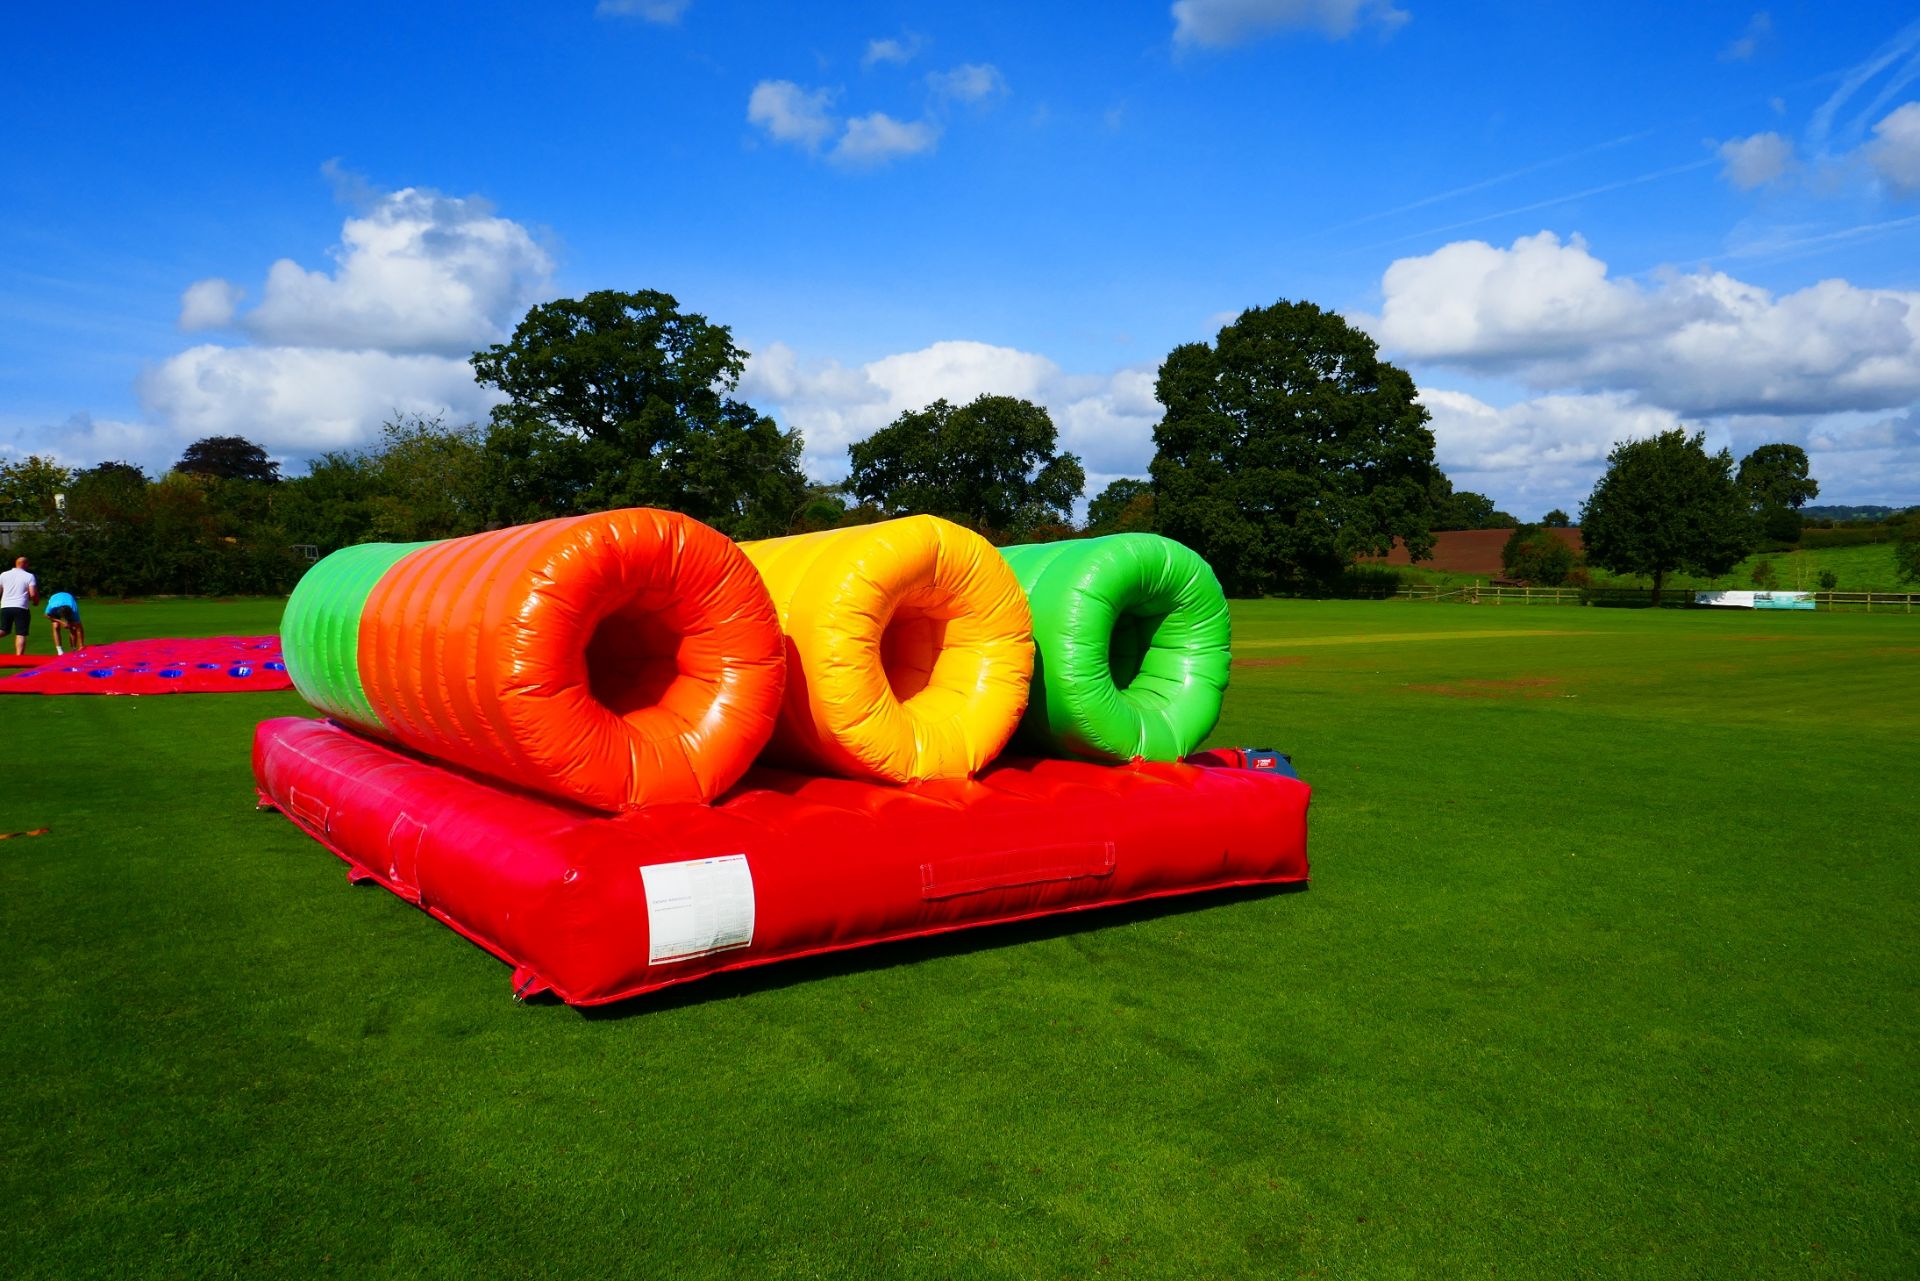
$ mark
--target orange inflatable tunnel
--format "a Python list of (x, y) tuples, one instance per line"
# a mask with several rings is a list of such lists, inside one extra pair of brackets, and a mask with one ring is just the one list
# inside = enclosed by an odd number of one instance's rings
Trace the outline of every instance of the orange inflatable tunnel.
[(554, 520), (430, 544), (359, 546), (336, 552), (309, 570), (290, 599), (281, 630), (289, 674), (308, 701), (339, 720), (427, 755), (519, 787), (611, 811), (664, 802), (709, 802), (739, 780), (771, 735), (781, 703), (785, 671), (784, 645), (771, 599), (753, 565), (727, 537), (684, 515), (649, 509), (628, 509)]

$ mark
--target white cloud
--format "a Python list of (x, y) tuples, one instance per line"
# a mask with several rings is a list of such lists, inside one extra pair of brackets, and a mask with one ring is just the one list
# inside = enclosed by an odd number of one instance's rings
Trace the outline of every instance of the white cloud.
[(1178, 0), (1171, 6), (1176, 46), (1227, 47), (1281, 30), (1310, 29), (1334, 39), (1350, 35), (1359, 25), (1371, 23), (1388, 34), (1405, 24), (1412, 16), (1388, 0)]
[(348, 177), (346, 187), (368, 207), (345, 219), (331, 272), (309, 272), (287, 259), (272, 265), (260, 305), (235, 314), (241, 290), (219, 277), (195, 282), (183, 292), (180, 321), (183, 329), (236, 327), (254, 343), (196, 345), (144, 371), (137, 383), (142, 421), (97, 420), (82, 414), (38, 430), (67, 458), (82, 465), (117, 456), (162, 471), (192, 439), (215, 434), (245, 435), (283, 459), (369, 443), (381, 423), (397, 412), (443, 414), (455, 422), (481, 418), (499, 397), (475, 385), (466, 354), (504, 336), (527, 304), (550, 285), (551, 260), (522, 225), (494, 214), (479, 200), (451, 198), (423, 189), (377, 192)]
[(1060, 376), (1058, 365), (1042, 355), (973, 341), (942, 341), (919, 350), (891, 355), (865, 365), (868, 378), (887, 392), (890, 400), (905, 408), (918, 408), (938, 398), (959, 403), (987, 393), (1036, 398), (1043, 387)]
[(1540, 390), (1623, 391), (1640, 402), (1694, 417), (1773, 413), (1799, 415), (1905, 406), (1920, 397), (1920, 293), (1864, 288), (1832, 279), (1781, 297), (1718, 272), (1664, 274), (1650, 286), (1614, 278), (1578, 237), (1564, 243), (1548, 231), (1501, 249), (1478, 241), (1455, 242), (1427, 256), (1396, 261), (1384, 275), (1382, 314), (1362, 320), (1394, 355), (1516, 378)]
[(241, 434), (280, 456), (359, 446), (371, 440), (379, 424), (396, 412), (446, 415), (453, 422), (481, 418), (499, 397), (476, 385), (467, 361), (434, 355), (296, 347), (227, 347), (210, 344), (192, 347), (144, 373), (138, 386), (143, 406), (162, 426), (161, 435), (177, 446), (206, 435)]
[(878, 38), (869, 40), (861, 60), (863, 68), (882, 64), (903, 64), (915, 58), (924, 45), (924, 40), (919, 35), (910, 35), (899, 38)]
[(1427, 256), (1395, 260), (1383, 276), (1384, 307), (1378, 321), (1369, 327), (1391, 348), (1419, 358), (1493, 361), (1573, 352), (1585, 348), (1598, 337), (1635, 324), (1642, 307), (1635, 287), (1608, 280), (1606, 265), (1586, 252), (1585, 242), (1576, 236), (1564, 245), (1552, 232), (1519, 238), (1509, 251), (1480, 241), (1455, 241)]
[[(829, 162), (846, 169), (874, 168), (901, 158), (934, 151), (943, 132), (937, 120), (903, 120), (880, 110), (841, 119), (833, 110), (840, 91), (831, 88), (809, 89), (789, 80), (767, 80), (757, 83), (749, 96), (748, 119), (776, 142), (787, 143), (813, 154), (823, 154)], [(926, 77), (933, 101), (979, 102), (1006, 92), (1005, 80), (991, 64), (966, 64)], [(905, 61), (897, 41), (872, 41), (866, 60)]]
[[(1730, 443), (1738, 455), (1767, 440), (1803, 443), (1818, 454), (1816, 472), (1829, 494), (1842, 501), (1889, 501), (1898, 477), (1920, 480), (1920, 412), (1805, 414), (1700, 419), (1630, 388), (1550, 386), (1542, 393), (1502, 406), (1424, 378), (1420, 398), (1432, 414), (1438, 461), (1460, 487), (1486, 492), (1515, 515), (1535, 517), (1555, 506), (1574, 511), (1587, 494), (1615, 443), (1679, 427), (1708, 429), (1713, 447)], [(959, 404), (985, 393), (1019, 396), (1047, 407), (1060, 433), (1060, 446), (1082, 457), (1090, 495), (1118, 476), (1144, 476), (1153, 455), (1152, 430), (1163, 412), (1154, 397), (1155, 367), (1129, 367), (1105, 373), (1071, 374), (1043, 354), (974, 341), (945, 341), (852, 366), (831, 360), (805, 360), (783, 342), (758, 345), (741, 382), (741, 394), (804, 436), (803, 464), (810, 475), (831, 480), (846, 475), (848, 445), (941, 397)], [(1626, 288), (1625, 305), (1602, 306), (1598, 315), (1616, 327), (1631, 316), (1637, 294)], [(1574, 291), (1561, 290), (1560, 306), (1575, 306)], [(1601, 267), (1597, 285), (1614, 288)], [(1636, 332), (1658, 335), (1657, 325)]]
[(209, 278), (192, 283), (182, 293), (178, 326), (185, 331), (224, 328), (232, 322), (244, 291), (222, 278)]
[(1751, 59), (1762, 45), (1772, 34), (1772, 23), (1769, 11), (1758, 11), (1750, 18), (1741, 35), (1734, 40), (1721, 52), (1720, 57), (1723, 61), (1743, 61)]
[(1741, 190), (1749, 190), (1776, 182), (1785, 175), (1793, 161), (1794, 150), (1791, 142), (1777, 132), (1763, 132), (1744, 138), (1728, 140), (1720, 145), (1718, 153), (1723, 162), (1722, 176)]
[(1873, 126), (1875, 138), (1865, 149), (1868, 161), (1887, 182), (1902, 194), (1920, 193), (1920, 102), (1909, 102), (1896, 109)]
[(940, 130), (925, 121), (902, 122), (880, 111), (847, 120), (844, 132), (830, 153), (830, 158), (836, 163), (849, 167), (873, 167), (901, 157), (931, 151), (937, 144)]
[(1497, 408), (1464, 392), (1427, 388), (1418, 397), (1431, 413), (1437, 462), (1458, 487), (1490, 494), (1520, 517), (1535, 516), (1557, 505), (1571, 511), (1590, 489), (1614, 443), (1644, 437), (1681, 425), (1678, 417), (1669, 411), (1640, 405), (1624, 394), (1550, 395)]
[(32, 436), (29, 444), (20, 448), (0, 440), (0, 454), (23, 456), (35, 453), (51, 456), (62, 465), (84, 469), (108, 460), (131, 462), (158, 476), (179, 457), (184, 442), (177, 442), (165, 429), (150, 423), (98, 418), (81, 411), (56, 424), (37, 430), (15, 434)]
[(1867, 415), (1837, 415), (1817, 422), (1807, 434), (1806, 446), (1809, 450), (1833, 453), (1853, 453), (1863, 451), (1901, 450), (1912, 451), (1913, 457), (1910, 461), (1920, 470), (1920, 407), (1895, 416)]
[(1920, 492), (1920, 406), (1894, 416), (1842, 415), (1816, 422), (1804, 437), (1812, 474), (1821, 482), (1823, 501), (1877, 503), (1909, 507)]
[(937, 97), (971, 103), (1006, 94), (1009, 88), (1001, 72), (993, 64), (961, 64), (946, 72), (930, 73), (926, 82)]
[(240, 317), (241, 326), (258, 341), (278, 345), (463, 355), (504, 337), (509, 326), (550, 283), (553, 261), (521, 224), (496, 216), (480, 199), (447, 197), (427, 189), (409, 188), (380, 195), (364, 213), (345, 220), (332, 271), (309, 271), (287, 258), (271, 266), (260, 304)]
[(791, 81), (767, 80), (758, 83), (751, 92), (748, 107), (748, 121), (761, 127), (773, 140), (798, 146), (809, 151), (816, 150), (839, 126), (830, 109), (834, 93), (829, 89), (807, 90)]
[(689, 6), (690, 0), (599, 0), (595, 12), (597, 17), (636, 17), (649, 22), (665, 25), (676, 24)]
[(921, 409), (938, 398), (960, 405), (986, 393), (1016, 396), (1047, 406), (1060, 432), (1061, 447), (1080, 455), (1090, 474), (1143, 475), (1152, 455), (1151, 430), (1161, 413), (1153, 394), (1153, 370), (1125, 369), (1107, 375), (1069, 375), (1046, 356), (974, 341), (942, 341), (914, 351), (891, 355), (851, 368), (831, 360), (802, 364), (795, 351), (781, 343), (766, 344), (750, 358), (740, 389), (747, 399), (773, 411), (783, 424), (800, 429), (805, 441), (803, 461), (810, 475), (836, 479), (847, 472), (847, 446), (889, 424), (902, 413)]
[[(1106, 377), (1094, 376), (1064, 380), (1057, 389), (1049, 389), (1047, 403), (1061, 433), (1062, 445), (1081, 457), (1090, 475), (1099, 474), (1111, 479), (1120, 476), (1145, 476), (1154, 452), (1152, 432), (1164, 412), (1154, 394), (1157, 368), (1124, 368)], [(1090, 479), (1089, 494), (1097, 492)]]
[[(1770, 440), (1805, 445), (1826, 494), (1838, 501), (1896, 501), (1920, 479), (1920, 293), (1864, 288), (1833, 279), (1781, 296), (1718, 272), (1662, 273), (1645, 282), (1613, 277), (1582, 241), (1541, 233), (1504, 248), (1466, 241), (1392, 264), (1383, 278), (1384, 305), (1378, 318), (1359, 317), (1394, 358), (1420, 364), (1421, 398), (1432, 414), (1439, 463), (1460, 486), (1488, 493), (1518, 516), (1561, 506), (1571, 511), (1589, 490), (1614, 442), (1680, 426), (1708, 431), (1711, 447), (1730, 446), (1737, 455)], [(1438, 385), (1432, 369), (1443, 366), (1516, 382), (1537, 394), (1503, 406)]]

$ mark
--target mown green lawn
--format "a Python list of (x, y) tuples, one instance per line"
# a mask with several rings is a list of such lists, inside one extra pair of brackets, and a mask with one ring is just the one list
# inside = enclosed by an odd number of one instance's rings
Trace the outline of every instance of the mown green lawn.
[[(51, 835), (0, 841), (0, 934), (12, 965), (0, 1004), (1, 1276), (1265, 1277), (1898, 1277), (1920, 1272), (1920, 881), (1914, 853), (1920, 826), (1920, 617), (1279, 602), (1239, 606), (1237, 679), (1216, 741), (1282, 746), (1315, 786), (1312, 888), (983, 932), (726, 977), (596, 1014), (509, 1000), (507, 967), (381, 890), (348, 888), (340, 862), (253, 803), (246, 749), (255, 719), (299, 710), (294, 695), (0, 698), (6, 746), (0, 832), (50, 824)], [(96, 638), (270, 630), (277, 602), (90, 607)]]

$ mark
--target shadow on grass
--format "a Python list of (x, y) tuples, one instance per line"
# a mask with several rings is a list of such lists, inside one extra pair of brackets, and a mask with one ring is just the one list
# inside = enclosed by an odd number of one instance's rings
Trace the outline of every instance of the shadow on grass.
[[(577, 1007), (577, 1014), (591, 1021), (623, 1019), (766, 992), (835, 977), (885, 970), (905, 965), (1157, 919), (1235, 903), (1250, 902), (1308, 890), (1308, 881), (1282, 884), (1233, 887), (1110, 906), (1066, 911), (1030, 920), (964, 927), (942, 934), (876, 943), (719, 973), (603, 1005)], [(564, 1005), (549, 992), (528, 999), (527, 1005)]]

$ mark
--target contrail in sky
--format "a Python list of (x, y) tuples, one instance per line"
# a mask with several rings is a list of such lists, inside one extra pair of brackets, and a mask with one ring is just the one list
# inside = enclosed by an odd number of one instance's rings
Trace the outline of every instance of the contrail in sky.
[(1719, 257), (1750, 260), (1766, 260), (1784, 257), (1796, 256), (1794, 251), (1846, 241), (1856, 240), (1920, 224), (1920, 213), (1894, 219), (1855, 226), (1809, 236), (1734, 250)]
[(1309, 239), (1364, 225), (1509, 182), (1521, 177), (1577, 159), (1642, 140), (1655, 134), (1659, 130), (1649, 129), (1619, 137), (1527, 165), (1511, 171), (1451, 189), (1382, 211), (1366, 215), (1310, 233)]
[(1427, 229), (1352, 249), (1347, 252), (1363, 252), (1457, 230), (1502, 218), (1560, 205), (1588, 197), (1636, 186), (1704, 168), (1719, 163), (1718, 157), (1708, 157), (1629, 178)]
[(1903, 29), (1871, 56), (1845, 72), (1840, 85), (1816, 110), (1810, 120), (1807, 132), (1808, 140), (1823, 150), (1830, 137), (1834, 117), (1845, 103), (1875, 77), (1905, 57), (1907, 62), (1867, 107), (1848, 126), (1849, 134), (1862, 131), (1867, 119), (1907, 85), (1920, 76), (1920, 56), (1910, 56), (1920, 44), (1920, 22), (1914, 22)]

